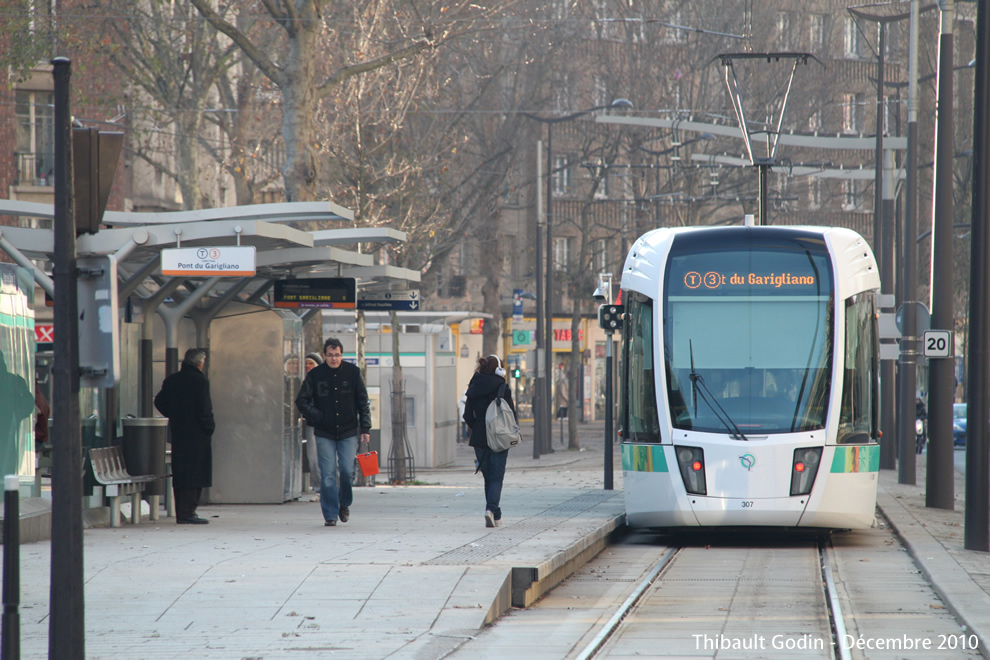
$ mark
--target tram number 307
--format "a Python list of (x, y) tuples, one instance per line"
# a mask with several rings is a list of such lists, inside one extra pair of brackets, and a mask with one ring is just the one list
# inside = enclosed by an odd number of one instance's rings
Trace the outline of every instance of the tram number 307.
[(741, 503), (741, 507), (744, 508), (752, 508), (756, 505), (754, 501), (742, 501)]

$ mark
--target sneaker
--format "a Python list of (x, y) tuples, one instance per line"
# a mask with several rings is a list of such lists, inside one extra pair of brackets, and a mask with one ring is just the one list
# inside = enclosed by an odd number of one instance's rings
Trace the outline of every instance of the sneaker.
[(485, 511), (485, 526), (488, 528), (493, 528), (496, 526), (496, 522), (494, 518), (494, 514), (490, 511)]
[(502, 522), (501, 519), (495, 521), (495, 527), (500, 527), (502, 526)]
[(348, 522), (349, 516), (349, 508), (345, 506), (341, 506), (339, 509), (339, 516), (340, 522), (344, 523)]
[(325, 522), (325, 526), (336, 526), (336, 520), (326, 520)]

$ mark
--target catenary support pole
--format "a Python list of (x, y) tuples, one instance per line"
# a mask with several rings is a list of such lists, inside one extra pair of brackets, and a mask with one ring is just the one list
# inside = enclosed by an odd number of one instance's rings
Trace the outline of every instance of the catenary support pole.
[(918, 107), (917, 93), (919, 0), (911, 0), (910, 16), (907, 149), (907, 183), (905, 191), (905, 212), (903, 234), (903, 308), (902, 325), (904, 329), (900, 343), (900, 362), (898, 371), (900, 383), (899, 416), (901, 420), (900, 457), (898, 464), (898, 483), (916, 485), (915, 437), (914, 424), (916, 414), (915, 393), (917, 389), (917, 363), (919, 354), (917, 286), (918, 174), (918, 127), (917, 123)]
[(990, 535), (987, 530), (990, 519), (990, 461), (988, 457), (988, 420), (990, 416), (990, 394), (987, 387), (990, 382), (990, 272), (987, 262), (990, 246), (990, 128), (987, 123), (990, 106), (990, 11), (986, 0), (977, 5), (977, 43), (974, 115), (974, 150), (969, 323), (968, 378), (967, 428), (964, 545), (967, 550), (990, 551)]
[[(954, 337), (953, 284), (953, 162), (954, 156), (953, 133), (953, 28), (955, 12), (953, 0), (939, 0), (940, 28), (937, 93), (933, 219), (932, 224), (932, 264), (931, 287), (932, 328), (949, 331)], [(952, 410), (955, 388), (953, 358), (931, 359), (929, 370), (929, 441), (926, 477), (926, 507), (952, 510), (954, 505)]]
[[(532, 367), (534, 374), (534, 384), (532, 390), (532, 408), (534, 419), (533, 458), (537, 460), (541, 456), (543, 408), (542, 400), (543, 382), (539, 375), (542, 370), (542, 352), (545, 348), (544, 298), (543, 257), (542, 241), (544, 221), (538, 219), (536, 229), (536, 337), (536, 351)], [(542, 141), (537, 141), (537, 215), (545, 213), (542, 201), (542, 176), (543, 158)]]
[(546, 251), (545, 268), (546, 266), (545, 307), (544, 317), (545, 325), (544, 383), (543, 394), (543, 444), (541, 449), (545, 453), (552, 453), (552, 418), (553, 356), (554, 335), (553, 330), (553, 302), (554, 294), (553, 281), (554, 257), (552, 201), (553, 197), (552, 183), (553, 171), (552, 133), (553, 123), (547, 123), (547, 140), (546, 205), (545, 228)]

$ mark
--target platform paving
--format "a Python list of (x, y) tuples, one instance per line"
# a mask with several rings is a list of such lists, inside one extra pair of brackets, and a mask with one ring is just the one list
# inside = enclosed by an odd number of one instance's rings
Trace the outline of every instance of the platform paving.
[[(199, 508), (210, 526), (175, 525), (172, 519), (84, 531), (86, 658), (370, 658), (443, 658), (514, 605), (529, 604), (596, 554), (622, 521), (621, 470), (614, 472), (614, 491), (603, 490), (603, 425), (592, 423), (579, 426), (579, 450), (560, 445), (558, 424), (554, 426), (554, 453), (534, 459), (530, 441), (510, 452), (503, 499), (503, 526), (493, 529), (484, 527), (482, 477), (473, 470), (473, 450), (459, 444), (455, 466), (415, 472), (415, 485), (358, 488), (349, 523), (324, 528), (319, 506), (310, 496), (282, 505), (212, 505)], [(957, 474), (957, 510), (947, 511), (924, 507), (924, 457), (920, 457), (918, 486), (898, 485), (896, 472), (881, 471), (879, 507), (949, 608), (980, 640), (985, 656), (990, 638), (990, 554), (963, 550), (963, 475)], [(21, 547), (21, 657), (47, 658), (50, 543), (28, 543)]]

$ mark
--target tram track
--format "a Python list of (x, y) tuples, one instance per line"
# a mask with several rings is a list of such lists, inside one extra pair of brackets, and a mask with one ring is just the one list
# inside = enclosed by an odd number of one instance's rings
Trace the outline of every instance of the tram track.
[[(753, 651), (759, 657), (761, 652), (801, 652), (802, 656), (847, 660), (853, 658), (840, 642), (847, 636), (841, 603), (833, 575), (827, 537), (821, 536), (813, 540), (769, 548), (767, 562), (771, 565), (781, 562), (800, 565), (799, 573), (762, 579), (747, 579), (745, 571), (740, 571), (732, 589), (724, 589), (724, 598), (711, 601), (711, 610), (730, 612), (723, 620), (718, 632), (691, 635), (700, 649)], [(638, 611), (649, 606), (651, 599), (670, 598), (663, 594), (663, 580), (669, 576), (672, 581), (683, 580), (676, 575), (678, 560), (696, 563), (695, 557), (711, 552), (713, 545), (674, 545), (667, 550), (591, 641), (573, 657), (579, 660), (586, 660), (624, 654), (622, 640), (624, 629), (636, 620)], [(732, 614), (734, 602), (745, 603), (760, 599), (759, 592), (777, 590), (769, 583), (796, 584), (813, 582), (820, 577), (820, 588), (814, 600), (816, 611), (806, 613), (806, 620), (828, 622), (820, 627), (817, 635), (809, 632), (794, 634), (795, 621), (785, 617), (780, 626), (755, 627), (745, 635), (723, 634), (736, 628)], [(734, 559), (722, 557), (718, 561), (732, 563)], [(794, 561), (795, 552), (806, 556)], [(655, 613), (642, 617), (655, 619)], [(728, 585), (734, 581), (730, 578), (723, 581)], [(743, 559), (740, 566), (744, 566), (749, 560)], [(824, 643), (827, 630), (829, 643)], [(750, 618), (746, 612), (742, 618)]]
[[(841, 532), (828, 535), (763, 528), (701, 531), (671, 535), (632, 530), (530, 608), (514, 611), (450, 656), (451, 660), (515, 657), (519, 660), (615, 658), (622, 656), (662, 657), (864, 660), (972, 660), (983, 657), (978, 638), (955, 618), (890, 529), (881, 524), (872, 529)], [(532, 653), (520, 653), (520, 639), (533, 639)]]

